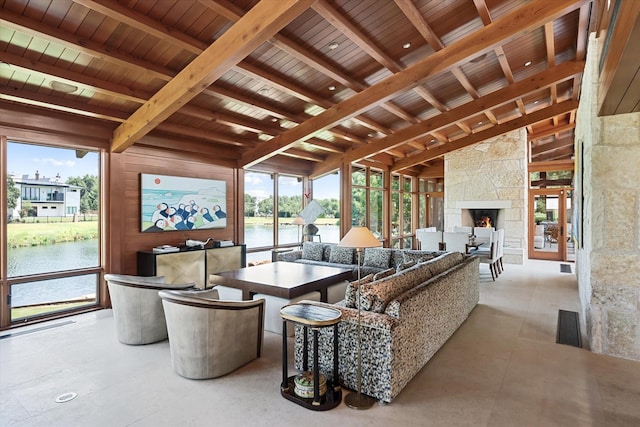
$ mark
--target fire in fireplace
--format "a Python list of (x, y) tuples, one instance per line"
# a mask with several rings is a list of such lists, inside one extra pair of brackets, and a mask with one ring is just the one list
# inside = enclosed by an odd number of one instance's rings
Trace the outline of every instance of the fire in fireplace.
[(496, 227), (499, 209), (470, 209), (470, 213), (472, 218), (474, 227)]

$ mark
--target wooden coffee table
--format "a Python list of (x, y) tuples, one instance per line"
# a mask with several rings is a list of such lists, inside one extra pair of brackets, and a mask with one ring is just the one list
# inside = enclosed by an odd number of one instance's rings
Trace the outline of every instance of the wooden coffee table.
[(274, 296), (290, 300), (313, 291), (320, 291), (320, 301), (327, 302), (327, 287), (352, 278), (352, 269), (287, 262), (272, 262), (251, 267), (218, 273), (210, 276), (210, 286), (220, 285), (240, 289), (244, 300), (251, 300), (256, 293)]

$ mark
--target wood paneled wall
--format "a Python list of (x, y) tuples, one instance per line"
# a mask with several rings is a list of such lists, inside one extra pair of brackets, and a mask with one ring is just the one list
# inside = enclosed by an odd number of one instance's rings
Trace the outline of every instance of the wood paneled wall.
[[(205, 240), (209, 237), (242, 243), (244, 236), (239, 230), (239, 211), (243, 204), (235, 198), (239, 191), (238, 178), (242, 176), (226, 156), (214, 156), (210, 153), (197, 153), (189, 149), (189, 141), (174, 141), (150, 135), (121, 154), (110, 153), (109, 147), (114, 125), (90, 118), (80, 118), (73, 115), (26, 107), (0, 101), (0, 134), (13, 141), (51, 145), (69, 148), (100, 150), (102, 159), (102, 208), (106, 218), (103, 224), (103, 264), (107, 273), (137, 274), (136, 253), (140, 250), (149, 250), (156, 245), (184, 243), (186, 239)], [(196, 178), (222, 180), (226, 182), (227, 198), (227, 227), (223, 229), (166, 232), (162, 233), (141, 233), (140, 228), (140, 173), (169, 175)], [(180, 147), (184, 142), (186, 146), (184, 151), (166, 148), (173, 146)]]
[[(136, 274), (136, 252), (142, 250), (149, 250), (153, 247), (163, 244), (178, 245), (188, 239), (205, 240), (210, 237), (219, 240), (232, 240), (240, 243), (238, 228), (234, 220), (237, 216), (235, 198), (237, 191), (236, 172), (233, 168), (213, 165), (187, 157), (182, 157), (179, 153), (158, 150), (134, 145), (121, 154), (111, 154), (108, 206), (111, 242), (110, 255), (112, 272), (127, 274)], [(142, 173), (167, 175), (193, 178), (221, 180), (226, 182), (227, 200), (227, 228), (217, 229), (144, 233), (140, 231), (140, 190), (141, 184), (140, 177)]]

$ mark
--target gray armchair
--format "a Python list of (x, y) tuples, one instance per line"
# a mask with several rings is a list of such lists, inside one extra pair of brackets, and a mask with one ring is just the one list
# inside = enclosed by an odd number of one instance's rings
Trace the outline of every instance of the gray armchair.
[(179, 375), (192, 379), (206, 379), (222, 376), (259, 357), (262, 350), (264, 330), (265, 299), (246, 301), (228, 301), (218, 300), (218, 290), (212, 289), (203, 291), (158, 291), (164, 306), (168, 330), (172, 367)]
[(112, 305), (117, 337), (120, 342), (129, 345), (139, 345), (148, 344), (164, 340), (168, 338), (166, 323), (161, 300), (158, 295), (158, 291), (162, 289), (186, 289), (195, 287), (195, 283), (179, 284), (166, 284), (163, 276), (152, 276), (148, 277), (113, 274), (106, 274), (104, 278), (107, 282)]

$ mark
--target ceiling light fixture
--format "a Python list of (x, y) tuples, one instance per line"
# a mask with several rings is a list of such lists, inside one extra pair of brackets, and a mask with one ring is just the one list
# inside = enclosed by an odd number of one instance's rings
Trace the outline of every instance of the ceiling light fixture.
[(524, 66), (527, 67), (531, 65), (532, 63), (532, 61), (528, 61), (524, 63)]
[(411, 42), (407, 42), (405, 43), (401, 46), (405, 49), (407, 49), (411, 47)]
[(329, 50), (333, 50), (337, 49), (340, 45), (339, 43), (334, 41), (328, 44), (328, 48)]
[(333, 85), (332, 85), (328, 87), (328, 90), (331, 91), (335, 91), (336, 89), (337, 88)]
[(72, 93), (79, 89), (78, 88), (77, 86), (61, 82), (55, 81), (51, 81), (49, 85), (52, 89), (65, 93)]

